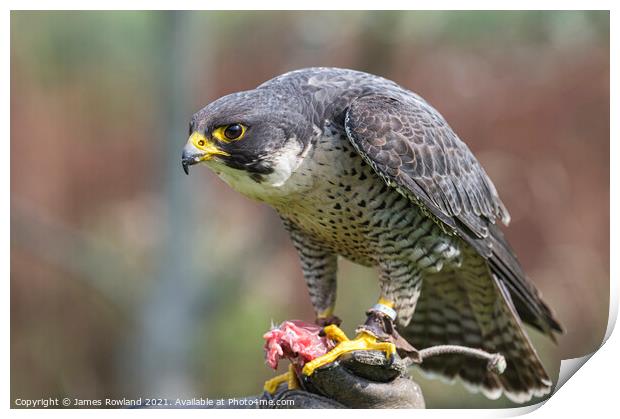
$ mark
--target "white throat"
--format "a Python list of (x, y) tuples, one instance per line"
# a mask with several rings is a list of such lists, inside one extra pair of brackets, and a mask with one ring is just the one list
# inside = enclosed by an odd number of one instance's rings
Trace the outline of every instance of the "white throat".
[(261, 201), (281, 200), (286, 197), (301, 192), (305, 189), (303, 184), (293, 180), (294, 175), (311, 148), (311, 143), (303, 149), (301, 143), (292, 137), (277, 153), (271, 160), (273, 172), (263, 176), (260, 181), (253, 180), (249, 173), (245, 171), (231, 168), (221, 163), (213, 161), (206, 162), (208, 166), (233, 189), (251, 198)]

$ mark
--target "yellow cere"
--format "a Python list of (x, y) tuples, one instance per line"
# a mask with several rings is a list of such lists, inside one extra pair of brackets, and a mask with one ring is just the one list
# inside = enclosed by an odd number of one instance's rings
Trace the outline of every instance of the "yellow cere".
[(200, 157), (200, 160), (209, 160), (212, 156), (216, 155), (220, 155), (229, 156), (230, 154), (220, 149), (202, 134), (198, 132), (194, 132), (190, 137), (188, 141), (196, 148), (204, 153), (204, 155)]

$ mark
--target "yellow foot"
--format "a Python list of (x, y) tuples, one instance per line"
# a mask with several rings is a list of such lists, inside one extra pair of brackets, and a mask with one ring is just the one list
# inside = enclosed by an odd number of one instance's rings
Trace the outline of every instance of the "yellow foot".
[(283, 383), (287, 383), (288, 389), (298, 389), (299, 385), (296, 374), (294, 370), (292, 365), (289, 365), (288, 372), (277, 376), (271, 379), (266, 381), (264, 385), (264, 390), (271, 394), (274, 394), (279, 386)]
[(349, 340), (344, 332), (335, 325), (329, 325), (323, 329), (327, 337), (336, 342), (338, 342), (337, 346), (326, 354), (305, 364), (302, 371), (304, 375), (309, 376), (318, 368), (333, 362), (337, 360), (342, 355), (346, 353), (361, 350), (378, 350), (384, 352), (389, 359), (392, 356), (396, 353), (396, 348), (394, 344), (389, 342), (384, 342), (378, 341), (375, 337), (368, 333), (363, 331), (358, 334), (354, 340)]

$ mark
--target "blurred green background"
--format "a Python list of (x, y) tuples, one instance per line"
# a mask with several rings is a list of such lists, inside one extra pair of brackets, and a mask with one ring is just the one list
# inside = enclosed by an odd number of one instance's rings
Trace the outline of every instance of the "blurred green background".
[[(295, 251), (272, 210), (236, 194), (204, 167), (184, 176), (179, 161), (190, 115), (217, 97), (234, 91), (245, 90), (286, 71), (307, 66), (338, 66), (374, 72), (421, 94), (440, 111), (482, 162), (512, 214), (512, 225), (505, 231), (527, 271), (567, 329), (557, 347), (536, 333), (531, 334), (549, 371), (556, 378), (560, 359), (581, 356), (598, 348), (607, 324), (609, 296), (609, 18), (608, 12), (11, 12), (11, 398), (225, 397), (259, 393), (264, 380), (274, 375), (263, 363), (262, 336), (273, 321), (313, 318)], [(337, 310), (350, 334), (378, 294), (375, 272), (342, 261)], [(467, 393), (463, 387), (425, 379), (414, 373), (423, 387), (428, 407), (491, 407), (512, 405), (505, 399), (494, 402)]]

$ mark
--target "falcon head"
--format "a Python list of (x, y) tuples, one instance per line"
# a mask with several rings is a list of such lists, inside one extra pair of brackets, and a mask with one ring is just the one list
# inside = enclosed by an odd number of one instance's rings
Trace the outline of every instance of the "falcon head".
[(189, 138), (182, 152), (182, 165), (185, 173), (189, 175), (189, 167), (199, 163), (204, 163), (232, 187), (240, 192), (258, 199), (263, 195), (275, 193), (288, 179), (301, 162), (304, 156), (307, 121), (303, 116), (291, 110), (291, 105), (283, 96), (265, 89), (258, 89), (250, 91), (235, 93), (223, 97), (213, 102), (192, 116), (189, 126)]

